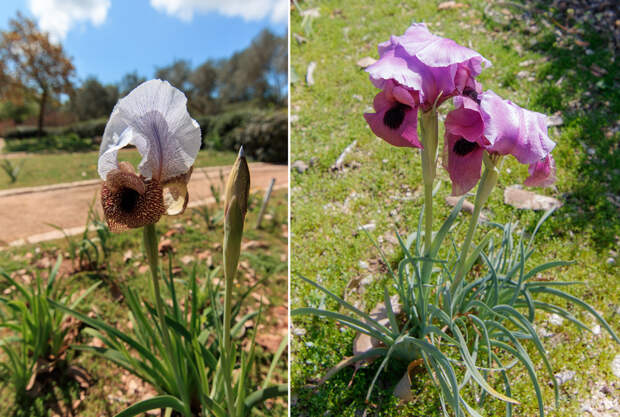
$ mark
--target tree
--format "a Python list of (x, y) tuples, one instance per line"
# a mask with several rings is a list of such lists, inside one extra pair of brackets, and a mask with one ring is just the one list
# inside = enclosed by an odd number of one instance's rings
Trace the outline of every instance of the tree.
[(191, 73), (189, 81), (191, 85), (190, 95), (191, 99), (190, 103), (193, 109), (199, 113), (204, 114), (214, 111), (217, 107), (214, 95), (217, 89), (218, 63), (208, 59)]
[(138, 74), (137, 71), (133, 71), (133, 72), (125, 74), (119, 83), (118, 88), (120, 96), (125, 96), (139, 85), (146, 81), (146, 79)]
[(118, 87), (114, 85), (102, 85), (96, 78), (91, 76), (84, 81), (71, 97), (70, 108), (77, 116), (79, 120), (84, 120), (106, 116), (105, 117), (109, 116), (113, 108), (119, 97)]
[(285, 36), (277, 36), (266, 28), (254, 39), (249, 47), (242, 51), (234, 54), (220, 66), (218, 73), (219, 94), (222, 100), (226, 102), (248, 100), (254, 98), (270, 101), (281, 101), (286, 87), (287, 75), (287, 45)]
[(187, 93), (190, 87), (190, 78), (192, 74), (191, 65), (189, 61), (180, 59), (175, 61), (170, 65), (157, 68), (155, 73), (155, 77), (170, 82), (175, 87)]
[(43, 133), (45, 109), (47, 103), (51, 96), (64, 93), (69, 95), (72, 91), (72, 78), (76, 72), (69, 57), (67, 57), (61, 45), (52, 43), (47, 33), (39, 31), (35, 23), (18, 12), (17, 17), (9, 21), (9, 31), (2, 32), (0, 44), (0, 58), (4, 63), (12, 81), (25, 90), (34, 92), (39, 106), (38, 127), (39, 138)]

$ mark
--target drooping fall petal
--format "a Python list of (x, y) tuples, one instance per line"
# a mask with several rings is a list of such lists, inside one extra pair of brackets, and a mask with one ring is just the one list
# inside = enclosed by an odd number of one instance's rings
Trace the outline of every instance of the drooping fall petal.
[(528, 186), (547, 187), (553, 184), (556, 179), (556, 171), (555, 162), (552, 156), (550, 154), (542, 160), (530, 165), (528, 169), (529, 173), (529, 177), (525, 180), (524, 185)]
[(480, 179), (484, 149), (475, 142), (470, 141), (461, 136), (452, 134), (446, 130), (444, 142), (444, 155), (443, 162), (444, 168), (448, 171), (452, 184), (452, 195), (461, 195), (466, 193), (472, 189)]
[(405, 147), (412, 147), (421, 148), (422, 146), (418, 138), (417, 129), (417, 104), (415, 98), (409, 90), (397, 85), (391, 80), (385, 84), (385, 89), (377, 94), (373, 102), (375, 113), (365, 113), (364, 117), (375, 135), (383, 139), (394, 146)]
[(527, 110), (520, 107), (508, 100), (504, 100), (492, 91), (488, 90), (480, 95), (480, 107), (485, 127), (484, 135), (490, 142), (489, 152), (494, 152), (504, 155), (514, 155), (520, 163), (532, 164), (542, 160), (554, 149), (555, 143), (549, 137), (547, 131), (547, 117), (543, 114)]

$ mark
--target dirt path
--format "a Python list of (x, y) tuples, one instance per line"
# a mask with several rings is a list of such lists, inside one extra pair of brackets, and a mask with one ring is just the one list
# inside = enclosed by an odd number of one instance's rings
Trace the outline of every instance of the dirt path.
[[(0, 246), (14, 246), (26, 243), (35, 243), (47, 240), (61, 238), (64, 234), (48, 225), (52, 224), (63, 228), (67, 234), (82, 233), (86, 222), (88, 210), (95, 197), (96, 199), (94, 207), (101, 213), (99, 196), (101, 180), (91, 180), (67, 184), (58, 184), (50, 186), (0, 191)], [(229, 166), (195, 169), (189, 184), (190, 207), (212, 203), (213, 199), (210, 189), (211, 184), (222, 189), (220, 173), (226, 178), (230, 168)], [(250, 168), (252, 184), (252, 190), (266, 189), (272, 178), (277, 178), (273, 189), (280, 189), (288, 187), (288, 170), (286, 165), (277, 165), (262, 163), (251, 163)]]

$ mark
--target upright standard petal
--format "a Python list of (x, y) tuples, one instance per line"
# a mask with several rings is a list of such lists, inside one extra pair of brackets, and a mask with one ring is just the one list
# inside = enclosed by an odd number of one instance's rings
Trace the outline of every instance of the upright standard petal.
[(377, 94), (373, 102), (375, 113), (365, 113), (364, 117), (374, 134), (383, 139), (394, 146), (403, 147), (412, 147), (421, 148), (417, 133), (417, 102), (411, 92), (403, 87), (396, 84), (390, 80), (385, 84), (385, 89)]
[(394, 42), (402, 46), (410, 55), (415, 56), (426, 65), (430, 67), (445, 67), (461, 63), (466, 63), (468, 67), (476, 76), (480, 74), (483, 64), (488, 67), (492, 64), (477, 52), (461, 45), (451, 39), (445, 38), (431, 34), (424, 23), (412, 24), (406, 31), (404, 35), (399, 37), (395, 37)]
[(474, 142), (481, 146), (485, 147), (489, 145), (489, 141), (483, 136), (484, 130), (484, 124), (478, 104), (471, 98), (463, 96), (456, 96), (453, 101), (456, 108), (448, 114), (445, 121), (446, 132), (447, 131), (454, 135), (463, 137), (469, 141)]
[(118, 149), (129, 144), (134, 144), (143, 157), (139, 167), (140, 173), (147, 178), (152, 178), (162, 182), (187, 173), (193, 164), (199, 150), (201, 138), (199, 125), (190, 117), (186, 107), (187, 100), (184, 94), (165, 81), (151, 80), (140, 85), (127, 96), (119, 101), (115, 107), (104, 132), (99, 161), (99, 174), (104, 180), (110, 171), (117, 167), (116, 158)]
[(475, 89), (475, 78), (480, 74), (483, 65), (489, 66), (490, 62), (475, 51), (457, 44), (452, 40), (433, 35), (428, 30), (424, 24), (414, 24), (401, 36), (392, 36), (389, 41), (382, 43), (378, 47), (380, 58), (377, 62), (366, 69), (374, 85), (379, 88), (383, 88), (384, 83), (391, 79), (402, 85), (419, 92), (420, 96), (420, 105), (425, 111), (430, 109), (436, 102), (438, 104), (457, 94), (461, 94), (466, 88)]
[(526, 164), (532, 164), (542, 160), (554, 149), (555, 143), (548, 137), (546, 115), (524, 109), (508, 100), (504, 100), (492, 91), (488, 90), (478, 96), (480, 100), (480, 107), (485, 127), (484, 136), (492, 143), (488, 152), (495, 152), (504, 155), (510, 154), (516, 157), (519, 162)]

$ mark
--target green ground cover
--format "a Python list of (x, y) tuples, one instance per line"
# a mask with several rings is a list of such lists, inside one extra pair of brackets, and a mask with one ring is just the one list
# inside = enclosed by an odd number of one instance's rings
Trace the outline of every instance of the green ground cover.
[[(126, 302), (122, 297), (122, 287), (129, 287), (142, 296), (150, 298), (150, 274), (142, 250), (142, 230), (133, 230), (125, 233), (111, 235), (105, 245), (109, 254), (105, 259), (101, 258), (98, 267), (75, 271), (79, 260), (71, 260), (68, 240), (58, 240), (0, 251), (0, 267), (23, 284), (32, 283), (34, 274), (45, 274), (58, 255), (64, 256), (58, 284), (78, 294), (97, 282), (102, 282), (94, 292), (87, 297), (78, 309), (89, 314), (97, 314), (105, 321), (126, 332), (131, 332)], [(272, 195), (262, 229), (254, 229), (263, 193), (257, 192), (251, 196), (242, 249), (237, 295), (262, 278), (267, 278), (247, 300), (243, 311), (256, 310), (263, 303), (263, 318), (257, 335), (258, 367), (250, 377), (262, 382), (270, 366), (270, 360), (287, 328), (287, 191), (277, 191)], [(123, 370), (91, 354), (70, 353), (70, 357), (90, 375), (90, 382), (81, 388), (77, 382), (59, 376), (49, 381), (35, 397), (28, 401), (16, 403), (10, 385), (3, 384), (0, 388), (0, 416), (30, 416), (76, 415), (88, 417), (113, 415), (133, 403), (153, 395), (153, 391)], [(172, 250), (172, 266), (179, 297), (185, 297), (184, 280), (192, 269), (196, 268), (199, 286), (210, 276), (213, 283), (223, 282), (223, 273), (214, 269), (221, 264), (223, 229), (222, 222), (205, 221), (206, 210), (202, 209), (189, 210), (180, 217), (164, 217), (157, 225), (157, 234)], [(281, 416), (286, 414), (286, 398), (269, 402), (268, 407), (261, 407), (262, 415)], [(275, 383), (287, 383), (286, 353), (275, 370)], [(74, 344), (96, 343), (83, 333), (75, 334)], [(13, 291), (5, 280), (0, 280), (0, 293), (9, 296)], [(210, 207), (210, 216), (218, 217), (221, 207)], [(254, 324), (246, 329), (246, 338), (255, 331)], [(168, 264), (169, 254), (161, 255), (164, 266)], [(82, 236), (70, 238), (77, 243)]]
[[(484, 87), (529, 109), (563, 117), (562, 125), (549, 130), (558, 145), (554, 153), (558, 168), (556, 186), (534, 191), (558, 198), (565, 204), (546, 222), (537, 238), (538, 249), (531, 264), (558, 259), (575, 260), (576, 264), (546, 273), (543, 279), (586, 282), (570, 291), (595, 307), (618, 333), (619, 285), (616, 250), (620, 236), (618, 209), (620, 158), (618, 65), (605, 39), (589, 26), (574, 20), (542, 2), (526, 2), (520, 7), (476, 1), (461, 1), (464, 7), (438, 10), (439, 1), (355, 1), (300, 1), (302, 10), (317, 9), (320, 17), (303, 17), (293, 10), (290, 31), (303, 37), (291, 37), (291, 61), (294, 83), (291, 88), (291, 161), (302, 160), (311, 167), (302, 173), (293, 170), (291, 181), (291, 308), (306, 306), (338, 307), (295, 276), (303, 274), (369, 312), (381, 299), (387, 279), (386, 268), (369, 239), (357, 229), (367, 224), (394, 266), (402, 256), (394, 239), (394, 224), (404, 236), (415, 231), (422, 202), (421, 166), (418, 154), (410, 149), (396, 149), (373, 135), (361, 115), (372, 110), (372, 100), (377, 92), (356, 62), (367, 56), (377, 58), (376, 44), (403, 33), (413, 20), (427, 22), (432, 33), (451, 38), (478, 51), (494, 64), (478, 77)], [(377, 415), (440, 415), (438, 396), (423, 373), (413, 384), (415, 402), (401, 405), (390, 393), (403, 372), (384, 373), (368, 405), (363, 401), (379, 363), (355, 371), (346, 369), (318, 388), (308, 387), (344, 358), (352, 355), (353, 332), (332, 321), (308, 317), (293, 319), (291, 378), (293, 416), (335, 415), (340, 416)], [(575, 377), (561, 386), (560, 409), (554, 409), (553, 390), (539, 360), (537, 369), (544, 391), (546, 414), (552, 416), (581, 416), (583, 406), (593, 398), (617, 398), (620, 392), (610, 364), (620, 349), (607, 334), (581, 334), (572, 324), (554, 324), (542, 313), (536, 318), (548, 334), (543, 340), (555, 372), (576, 371)], [(497, 189), (492, 194), (486, 213), (494, 222), (516, 221), (529, 228), (542, 216), (541, 212), (517, 210), (503, 203), (504, 188), (524, 181), (528, 170), (511, 158), (505, 162)], [(522, 402), (512, 415), (527, 416), (536, 415), (536, 400), (522, 367), (513, 372), (513, 397)], [(435, 197), (435, 231), (451, 209), (443, 201), (450, 192), (449, 176), (440, 168), (442, 184)], [(347, 156), (344, 170), (330, 170), (340, 153), (356, 139), (356, 145)], [(504, 406), (498, 401), (487, 401), (483, 415), (503, 415)], [(316, 62), (313, 86), (308, 86), (302, 79), (310, 62)], [(463, 214), (455, 236), (463, 236), (469, 214)], [(593, 327), (595, 323), (591, 316), (581, 313), (577, 316)], [(477, 234), (490, 230), (483, 225)]]
[[(11, 182), (10, 178), (4, 170), (0, 170), (0, 189), (6, 189), (45, 185), (99, 178), (97, 171), (98, 150), (89, 152), (40, 154), (8, 159), (12, 165), (20, 168), (16, 182)], [(235, 161), (236, 151), (227, 151), (202, 150), (198, 154), (195, 164), (195, 168), (212, 166), (229, 165)], [(129, 150), (120, 153), (120, 158), (131, 162), (133, 166), (137, 166), (142, 158), (137, 151)]]

